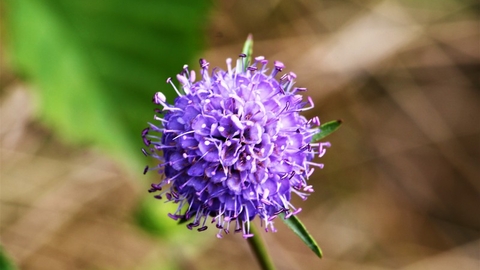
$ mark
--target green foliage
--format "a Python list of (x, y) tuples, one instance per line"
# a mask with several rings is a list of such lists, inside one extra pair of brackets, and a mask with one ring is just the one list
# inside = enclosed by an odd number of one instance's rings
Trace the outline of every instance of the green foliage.
[[(194, 244), (205, 245), (205, 235), (212, 240), (212, 235), (208, 233), (199, 233), (196, 229), (192, 230), (188, 230), (186, 227), (188, 220), (183, 220), (183, 222), (176, 221), (168, 217), (168, 213), (173, 213), (177, 210), (178, 204), (172, 203), (164, 203), (166, 201), (155, 199), (152, 194), (144, 196), (138, 204), (134, 214), (134, 222), (146, 232), (151, 235), (173, 243), (181, 244), (182, 243), (189, 243), (189, 247), (185, 246), (183, 249), (192, 247), (195, 251)], [(185, 208), (189, 206), (186, 204)]]
[(320, 130), (320, 132), (316, 134), (312, 137), (312, 142), (317, 142), (321, 140), (335, 131), (339, 128), (342, 123), (342, 120), (334, 120), (321, 125), (319, 128)]
[(139, 172), (146, 161), (139, 150), (142, 146), (140, 132), (153, 117), (153, 106), (150, 101), (155, 92), (162, 90), (171, 101), (174, 96), (170, 86), (165, 84), (166, 77), (175, 77), (185, 63), (189, 63), (202, 47), (204, 34), (202, 30), (207, 22), (208, 8), (211, 3), (204, 1), (177, 1), (159, 0), (155, 1), (77, 0), (48, 0), (26, 1), (6, 0), (6, 29), (9, 55), (17, 73), (29, 80), (37, 91), (39, 102), (39, 117), (68, 142), (95, 145), (122, 161), (131, 169)]
[(248, 61), (246, 62), (251, 62), (251, 60), (253, 52), (253, 43), (254, 43), (253, 39), (253, 35), (251, 34), (249, 34), (246, 40), (242, 49), (242, 53), (246, 55), (248, 57), (244, 58)]
[[(168, 217), (168, 213), (173, 213), (177, 210), (178, 204), (170, 203), (166, 203), (162, 200), (154, 199), (153, 196), (145, 196), (139, 203), (134, 215), (134, 222), (146, 232), (152, 236), (169, 242), (172, 246), (179, 247), (185, 252), (192, 254), (199, 252), (198, 245), (206, 245), (208, 238), (211, 241), (215, 239), (212, 234), (206, 233), (200, 233), (196, 230), (189, 230), (186, 228), (186, 224), (179, 224), (179, 222)], [(188, 242), (188, 246), (184, 244)]]
[(288, 219), (285, 219), (285, 214), (281, 212), (280, 216), (281, 220), (296, 234), (297, 234), (304, 243), (321, 259), (323, 255), (321, 250), (319, 246), (303, 224), (295, 215), (290, 216)]
[[(253, 46), (254, 41), (253, 40), (253, 35), (251, 34), (249, 34), (246, 40), (242, 49), (242, 53), (246, 55), (246, 56), (243, 60), (243, 66), (245, 70), (248, 66), (248, 64), (252, 62)], [(239, 67), (238, 65), (237, 69)]]
[(134, 215), (135, 221), (141, 228), (153, 236), (157, 236), (163, 238), (167, 238), (171, 235), (174, 239), (177, 231), (180, 233), (186, 229), (184, 226), (178, 226), (176, 222), (168, 217), (168, 213), (176, 211), (177, 205), (172, 203), (168, 204), (163, 203), (163, 202), (153, 198), (153, 196), (144, 196), (142, 200), (138, 205)]
[(0, 269), (3, 270), (13, 270), (17, 269), (13, 264), (4, 251), (4, 250), (0, 245)]

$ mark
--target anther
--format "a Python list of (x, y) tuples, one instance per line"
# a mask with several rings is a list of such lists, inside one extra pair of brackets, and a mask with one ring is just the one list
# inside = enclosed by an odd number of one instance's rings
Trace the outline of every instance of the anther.
[(283, 63), (279, 61), (274, 61), (274, 66), (276, 70), (281, 71), (282, 71), (284, 67), (285, 67)]
[(148, 126), (147, 128), (143, 129), (142, 132), (142, 137), (145, 137), (148, 133), (150, 129)]
[[(152, 99), (152, 100), (155, 104), (159, 105), (165, 102), (166, 100), (166, 98), (164, 94), (160, 92), (156, 92), (158, 93), (155, 93)], [(168, 79), (167, 80), (168, 82)]]
[(178, 216), (176, 215), (174, 215), (170, 213), (166, 214), (172, 219), (174, 220), (178, 220)]
[(208, 228), (208, 226), (204, 226), (202, 227), (197, 229), (197, 231), (201, 232), (207, 230)]
[(209, 64), (206, 60), (202, 58), (202, 59), (199, 60), (200, 65), (202, 69), (208, 69)]

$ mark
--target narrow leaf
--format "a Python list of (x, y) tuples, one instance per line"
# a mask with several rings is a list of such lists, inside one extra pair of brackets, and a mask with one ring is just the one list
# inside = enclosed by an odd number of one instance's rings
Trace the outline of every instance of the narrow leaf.
[(241, 53), (246, 55), (246, 57), (237, 60), (237, 66), (236, 68), (237, 72), (242, 72), (246, 71), (247, 67), (249, 62), (250, 64), (253, 51), (253, 38), (252, 34), (249, 34), (245, 42)]
[(320, 130), (320, 132), (316, 134), (312, 137), (312, 142), (317, 142), (329, 135), (338, 129), (342, 123), (342, 120), (334, 120), (321, 125), (319, 128)]
[(246, 41), (245, 42), (242, 51), (243, 55), (244, 54), (248, 56), (245, 58), (247, 63), (251, 62), (251, 58), (253, 53), (253, 35), (251, 34), (249, 34)]
[(294, 215), (293, 215), (287, 219), (285, 219), (285, 215), (283, 212), (280, 216), (283, 222), (296, 234), (297, 234), (304, 243), (321, 259), (323, 255), (322, 252), (320, 248), (301, 221)]

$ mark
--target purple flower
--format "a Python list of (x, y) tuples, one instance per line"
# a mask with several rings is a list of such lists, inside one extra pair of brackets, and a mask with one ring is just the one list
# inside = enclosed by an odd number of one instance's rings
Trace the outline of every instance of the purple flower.
[(167, 80), (179, 95), (173, 104), (169, 104), (161, 91), (155, 94), (153, 102), (163, 107), (154, 117), (158, 122), (143, 130), (142, 137), (148, 149), (143, 149), (144, 154), (157, 158), (161, 162), (153, 168), (145, 168), (145, 172), (155, 170), (165, 176), (159, 184), (152, 184), (150, 192), (161, 192), (154, 197), (179, 204), (176, 212), (168, 216), (174, 219), (192, 220), (187, 226), (202, 231), (207, 229), (208, 216), (219, 230), (218, 237), (232, 229), (243, 234), (244, 238), (251, 237), (250, 222), (258, 215), (265, 230), (275, 231), (273, 220), (282, 212), (288, 217), (301, 211), (290, 203), (292, 192), (305, 200), (313, 188), (306, 183), (316, 167), (322, 168), (323, 164), (311, 162), (316, 154), (323, 156), (328, 143), (311, 143), (312, 136), (318, 132), (320, 123), (318, 116), (310, 120), (299, 114), (314, 107), (310, 96), (305, 103), (299, 93), (307, 89), (293, 87), (296, 75), (290, 72), (277, 79), (277, 75), (284, 67), (283, 63), (275, 61), (273, 70), (269, 73), (267, 68), (268, 60), (258, 56), (250, 66), (245, 66), (245, 55), (241, 54), (234, 68), (231, 59), (227, 59), (227, 70), (215, 69), (209, 74), (209, 64), (205, 59), (200, 60), (201, 80), (195, 81), (195, 72), (186, 66), (177, 78), (182, 87), (179, 91), (170, 79)]

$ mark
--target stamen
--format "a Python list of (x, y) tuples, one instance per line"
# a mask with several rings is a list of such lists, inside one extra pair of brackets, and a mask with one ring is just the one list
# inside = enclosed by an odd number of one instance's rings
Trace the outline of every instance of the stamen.
[(204, 226), (202, 227), (197, 229), (197, 231), (201, 232), (207, 230), (208, 228), (208, 226)]
[(150, 146), (151, 142), (152, 141), (148, 140), (145, 136), (143, 139), (143, 141), (146, 146)]
[(277, 72), (281, 72), (283, 69), (285, 67), (283, 63), (279, 61), (274, 61), (274, 69), (273, 69), (271, 74), (270, 77), (273, 78), (279, 73)]
[(202, 69), (201, 72), (202, 77), (205, 82), (210, 83), (210, 78), (208, 74), (209, 63), (204, 59), (200, 59), (199, 61), (201, 69)]
[(168, 123), (168, 121), (156, 115), (154, 115), (154, 120), (160, 121), (164, 123)]
[(306, 174), (308, 179), (313, 173), (314, 171), (314, 168), (311, 168)]
[(285, 106), (277, 115), (278, 118), (283, 112), (288, 111), (290, 104), (291, 103), (287, 101)]
[(187, 134), (190, 134), (195, 132), (195, 130), (190, 130), (192, 131), (188, 131), (180, 134), (173, 138), (172, 140), (176, 140), (178, 138), (183, 136)]
[(186, 63), (183, 67), (182, 73), (183, 75), (188, 76), (189, 75), (188, 66)]
[(170, 213), (166, 214), (172, 219), (174, 220), (178, 220), (179, 217), (176, 215), (174, 215)]
[(319, 151), (318, 157), (320, 157), (324, 156), (326, 152), (326, 148), (330, 147), (332, 145), (328, 142), (321, 142), (319, 145), (318, 151)]
[(306, 163), (309, 165), (319, 167), (321, 169), (323, 169), (324, 165), (325, 164), (320, 163), (316, 163), (308, 161)]
[[(155, 198), (177, 204), (176, 211), (167, 215), (174, 220), (190, 220), (186, 227), (191, 230), (195, 228), (200, 232), (207, 230), (207, 225), (215, 224), (218, 239), (233, 231), (242, 233), (243, 238), (254, 237), (250, 229), (252, 218), (259, 217), (261, 225), (267, 231), (276, 232), (273, 221), (279, 214), (284, 213), (286, 218), (299, 213), (302, 208), (295, 208), (290, 201), (290, 194), (296, 194), (304, 201), (314, 188), (306, 183), (317, 167), (323, 168), (323, 164), (311, 161), (316, 155), (323, 156), (330, 145), (327, 141), (308, 143), (319, 131), (320, 120), (317, 116), (307, 121), (299, 112), (314, 108), (312, 97), (307, 97), (308, 101), (297, 94), (308, 89), (294, 86), (297, 76), (294, 72), (281, 73), (286, 66), (281, 62), (274, 61), (272, 70), (267, 72), (268, 61), (262, 56), (255, 57), (252, 63), (248, 63), (247, 55), (242, 53), (232, 64), (232, 58), (226, 59), (227, 69), (215, 68), (209, 70), (209, 63), (204, 59), (199, 60), (200, 70), (199, 81), (195, 82), (196, 73), (185, 65), (176, 77), (178, 82), (172, 82), (172, 78), (167, 79), (179, 97), (170, 104), (162, 92), (156, 93), (151, 100), (157, 104), (153, 118), (159, 122), (148, 123), (148, 128), (142, 130), (142, 138), (147, 147), (141, 149), (142, 153), (158, 160), (152, 167), (146, 166), (143, 172), (155, 171), (163, 175), (160, 183), (151, 185), (149, 190)], [(262, 129), (258, 135), (252, 127), (259, 125)], [(236, 174), (241, 174), (237, 184), (229, 182), (235, 179)], [(240, 162), (245, 163), (240, 169), (235, 166)], [(225, 118), (231, 120), (225, 122), (219, 121)], [(280, 181), (283, 188), (278, 187)], [(198, 121), (202, 117), (206, 120)]]
[(309, 186), (305, 186), (303, 189), (304, 191), (309, 192), (314, 192), (313, 187), (312, 185), (307, 185)]
[(311, 105), (308, 107), (295, 110), (299, 112), (303, 111), (306, 111), (311, 109), (314, 108), (314, 104), (312, 98), (309, 96), (308, 98), (307, 96), (308, 102)]
[(142, 132), (142, 137), (145, 137), (148, 133), (150, 129), (148, 126), (147, 128), (143, 129)]
[(232, 67), (231, 62), (232, 64), (232, 60), (231, 58), (227, 58), (226, 61), (227, 66), (228, 70), (228, 73), (231, 74), (232, 74)]
[(202, 58), (202, 59), (199, 60), (200, 66), (202, 69), (208, 69), (209, 65), (209, 64), (206, 60)]
[[(178, 90), (172, 80), (170, 76), (169, 78), (167, 78), (166, 82), (170, 84), (173, 88), (177, 94), (179, 96), (183, 96)], [(184, 84), (183, 82), (187, 79), (180, 75), (177, 75), (177, 79), (178, 79), (180, 83)]]
[(194, 70), (191, 70), (190, 73), (190, 78), (189, 78), (191, 83), (194, 83), (196, 79), (196, 74)]
[(301, 87), (295, 87), (292, 92), (294, 94), (298, 92), (303, 92), (307, 91), (307, 88)]

